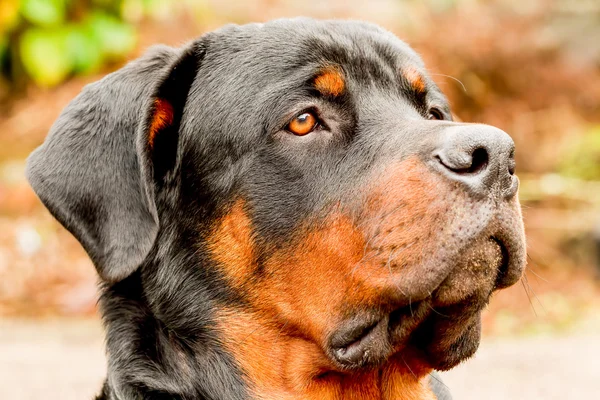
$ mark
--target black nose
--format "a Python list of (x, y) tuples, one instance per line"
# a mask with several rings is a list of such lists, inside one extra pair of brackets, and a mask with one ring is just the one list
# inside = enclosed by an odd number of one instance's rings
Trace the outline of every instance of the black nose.
[(474, 125), (457, 125), (445, 127), (441, 137), (441, 141), (434, 154), (442, 173), (451, 179), (465, 184), (472, 194), (478, 196), (491, 196), (509, 198), (515, 196), (518, 186), (518, 180), (514, 175), (515, 164), (514, 157), (514, 143), (508, 134), (501, 130), (490, 126), (472, 124)]

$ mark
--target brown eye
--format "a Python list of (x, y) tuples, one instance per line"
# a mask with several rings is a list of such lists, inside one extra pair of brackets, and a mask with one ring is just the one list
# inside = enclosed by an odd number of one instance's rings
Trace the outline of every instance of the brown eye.
[(288, 131), (296, 135), (301, 136), (308, 134), (315, 130), (318, 124), (317, 118), (311, 112), (306, 112), (299, 115), (290, 121), (286, 128)]
[(434, 107), (429, 110), (428, 119), (433, 120), (444, 120), (445, 118), (443, 114), (439, 109)]

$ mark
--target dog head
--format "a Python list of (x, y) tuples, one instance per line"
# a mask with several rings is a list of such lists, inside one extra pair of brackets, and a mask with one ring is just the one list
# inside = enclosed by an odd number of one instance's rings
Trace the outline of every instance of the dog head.
[[(29, 158), (28, 177), (37, 194), (57, 219), (84, 245), (107, 288), (135, 275), (150, 311), (168, 327), (189, 337), (200, 337), (210, 325), (251, 381), (264, 380), (272, 360), (254, 349), (269, 345), (284, 369), (300, 370), (303, 379), (361, 373), (390, 364), (404, 364), (414, 372), (450, 368), (476, 351), (480, 334), (480, 313), (495, 290), (515, 284), (525, 266), (525, 245), (514, 170), (514, 144), (507, 134), (491, 126), (453, 122), (447, 100), (429, 77), (418, 55), (392, 34), (366, 23), (300, 19), (225, 28), (205, 35), (181, 49), (157, 47), (119, 71), (88, 87), (66, 108), (42, 146)], [(287, 350), (276, 350), (283, 340)]]

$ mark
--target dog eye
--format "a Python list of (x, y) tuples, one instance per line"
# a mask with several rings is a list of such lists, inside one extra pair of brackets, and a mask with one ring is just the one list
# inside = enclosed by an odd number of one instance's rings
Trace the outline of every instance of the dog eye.
[(428, 119), (433, 120), (444, 120), (445, 118), (442, 112), (437, 108), (434, 107), (430, 109), (428, 115)]
[(295, 118), (290, 121), (285, 129), (294, 134), (299, 136), (303, 136), (314, 131), (318, 126), (318, 122), (317, 118), (313, 113), (309, 112), (305, 112), (295, 117)]

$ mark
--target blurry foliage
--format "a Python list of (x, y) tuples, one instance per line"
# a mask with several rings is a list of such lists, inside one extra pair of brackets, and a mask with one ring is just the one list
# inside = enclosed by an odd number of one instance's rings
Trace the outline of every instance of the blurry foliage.
[(600, 181), (600, 126), (595, 126), (581, 138), (573, 143), (570, 149), (567, 149), (560, 166), (560, 172), (567, 176), (579, 178), (587, 180), (596, 180)]
[[(415, 24), (410, 43), (424, 55), (432, 75), (449, 97), (453, 108), (460, 118), (471, 122), (482, 121), (506, 130), (514, 139), (517, 145), (517, 165), (520, 173), (527, 172), (540, 176), (552, 172), (583, 180), (600, 180), (600, 59), (600, 3), (596, 0), (534, 0), (526, 2), (511, 0), (492, 0), (488, 2), (473, 0), (426, 0), (430, 8), (439, 3), (447, 7), (439, 14), (431, 12), (417, 0), (428, 23)], [(469, 5), (479, 3), (486, 6)]]
[(30, 80), (39, 86), (48, 87), (57, 85), (73, 74), (84, 74), (98, 71), (104, 64), (121, 59), (134, 49), (136, 44), (136, 31), (131, 23), (147, 15), (151, 15), (156, 8), (164, 5), (165, 1), (155, 0), (1, 0), (0, 5), (0, 59), (2, 66), (2, 78), (12, 86), (18, 86)]
[[(57, 224), (39, 202), (23, 176), (26, 155), (41, 142), (62, 108), (89, 82), (101, 76), (70, 80), (50, 90), (38, 90), (35, 85), (53, 86), (70, 76), (115, 70), (118, 63), (136, 44), (136, 50), (155, 43), (177, 44), (229, 22), (243, 23), (296, 15), (308, 15), (320, 18), (353, 18), (377, 22), (398, 34), (422, 55), (433, 78), (450, 99), (454, 111), (462, 120), (483, 122), (503, 128), (516, 140), (517, 162), (527, 230), (530, 279), (535, 296), (517, 285), (497, 294), (485, 319), (497, 318), (497, 323), (487, 324), (493, 332), (536, 330), (569, 325), (600, 299), (600, 291), (588, 272), (599, 265), (595, 258), (593, 233), (600, 214), (600, 0), (378, 0), (367, 3), (356, 0), (246, 0), (0, 0), (0, 129), (0, 315), (81, 315), (94, 313), (96, 276), (93, 266), (75, 239)], [(533, 320), (528, 296), (550, 310)]]

